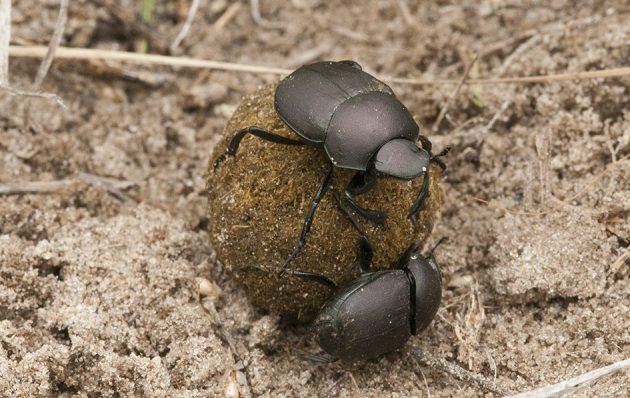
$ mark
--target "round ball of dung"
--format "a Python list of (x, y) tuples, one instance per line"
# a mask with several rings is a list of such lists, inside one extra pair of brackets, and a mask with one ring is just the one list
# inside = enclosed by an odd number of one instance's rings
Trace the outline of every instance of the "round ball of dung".
[[(228, 122), (222, 139), (216, 146), (209, 164), (207, 183), (209, 202), (209, 233), (218, 258), (236, 281), (243, 286), (253, 304), (301, 322), (311, 321), (332, 292), (322, 284), (286, 272), (279, 277), (277, 272), (299, 239), (310, 204), (329, 169), (330, 162), (323, 150), (310, 146), (289, 146), (271, 142), (249, 135), (243, 139), (235, 157), (229, 157), (214, 170), (213, 161), (224, 152), (230, 139), (237, 131), (250, 126), (255, 126), (295, 140), (300, 138), (280, 120), (274, 109), (274, 85), (261, 88), (244, 99)], [(408, 213), (421, 188), (423, 177), (407, 181), (380, 176), (372, 190), (355, 198), (361, 207), (387, 212), (386, 226), (375, 225), (357, 215), (357, 220), (373, 247), (372, 269), (393, 268), (402, 254), (415, 240), (428, 238), (438, 214), (442, 199), (439, 187), (440, 169), (433, 162), (429, 169), (429, 194), (415, 222), (408, 217)], [(314, 216), (311, 228), (302, 250), (286, 269), (318, 273), (329, 278), (341, 286), (359, 276), (359, 234), (340, 207), (336, 198), (342, 198), (354, 171), (335, 168), (330, 188), (323, 197)]]

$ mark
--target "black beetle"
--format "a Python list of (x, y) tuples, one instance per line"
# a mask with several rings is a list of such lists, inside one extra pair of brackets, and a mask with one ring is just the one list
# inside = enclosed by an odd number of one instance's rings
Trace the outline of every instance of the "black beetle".
[[(372, 249), (364, 233), (359, 229), (354, 215), (337, 200), (337, 202), (360, 233), (359, 256), (360, 276), (346, 285), (339, 288), (335, 282), (323, 275), (310, 272), (289, 269), (288, 274), (301, 277), (321, 284), (333, 291), (332, 295), (322, 307), (314, 324), (320, 347), (330, 355), (347, 362), (354, 362), (367, 360), (403, 347), (409, 338), (427, 328), (437, 313), (441, 300), (442, 286), (441, 272), (433, 256), (436, 247), (446, 239), (441, 239), (426, 256), (418, 255), (420, 241), (414, 242), (399, 259), (396, 269), (377, 271), (371, 271)], [(255, 265), (249, 265), (244, 268), (263, 270)]]
[(363, 361), (400, 348), (405, 345), (411, 335), (415, 335), (428, 327), (437, 312), (441, 299), (441, 274), (431, 252), (427, 257), (417, 254), (417, 245), (413, 245), (400, 259), (398, 269), (372, 272), (363, 267), (361, 276), (347, 285), (337, 290), (321, 310), (315, 324), (320, 347), (329, 354), (348, 362)]
[[(375, 185), (377, 173), (407, 180), (424, 175), (422, 187), (408, 214), (414, 219), (422, 207), (427, 193), (429, 164), (433, 159), (443, 170), (445, 166), (439, 157), (447, 153), (448, 149), (434, 156), (431, 152), (432, 145), (428, 138), (419, 135), (419, 128), (406, 108), (395, 96), (391, 88), (371, 75), (363, 71), (360, 65), (353, 61), (336, 62), (320, 62), (300, 67), (280, 82), (276, 90), (274, 101), (276, 111), (281, 119), (301, 140), (287, 138), (255, 126), (248, 127), (237, 132), (231, 139), (225, 151), (214, 162), (215, 169), (229, 156), (235, 156), (242, 139), (248, 134), (276, 143), (288, 145), (310, 145), (325, 150), (330, 160), (330, 168), (311, 203), (304, 222), (301, 235), (292, 252), (279, 269), (281, 275), (290, 261), (298, 255), (305, 243), (317, 206), (328, 188), (334, 167), (357, 170), (345, 191), (345, 200), (361, 216), (377, 224), (384, 224), (386, 215), (382, 212), (363, 208), (354, 201), (355, 197), (369, 191)], [(415, 141), (420, 141), (423, 148), (418, 148)]]
[[(398, 349), (404, 346), (409, 338), (427, 328), (437, 312), (441, 299), (441, 274), (431, 250), (428, 256), (422, 256), (417, 253), (419, 243), (414, 243), (399, 260), (397, 269), (378, 271), (370, 271), (368, 256), (361, 255), (361, 276), (341, 288), (324, 275), (290, 269), (289, 274), (312, 280), (325, 286), (332, 290), (333, 294), (322, 308), (314, 324), (320, 347), (330, 355), (347, 362), (364, 361)], [(368, 241), (361, 239), (361, 245), (364, 252)], [(261, 268), (251, 265), (242, 268)]]

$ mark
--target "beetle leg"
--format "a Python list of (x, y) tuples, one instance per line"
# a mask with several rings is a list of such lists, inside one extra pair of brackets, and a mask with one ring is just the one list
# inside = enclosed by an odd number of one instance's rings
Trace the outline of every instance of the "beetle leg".
[(434, 255), (434, 252), (443, 242), (448, 241), (449, 237), (443, 236), (433, 247), (425, 256), (424, 254), (425, 259), (431, 263), (435, 264), (436, 263)]
[(333, 173), (334, 166), (331, 162), (330, 168), (326, 176), (323, 180), (315, 196), (312, 201), (309, 209), (305, 217), (305, 219), (300, 237), (292, 252), (282, 265), (278, 273), (281, 276), (290, 262), (300, 253), (305, 243), (307, 234), (310, 230), (314, 215), (321, 199), (328, 189)]
[(352, 211), (346, 207), (335, 193), (334, 197), (337, 204), (342, 211), (350, 221), (355, 229), (360, 234), (359, 243), (359, 265), (361, 273), (366, 273), (371, 271), (371, 266), (373, 255), (373, 248)]
[(324, 275), (311, 272), (295, 270), (288, 271), (289, 274), (301, 277), (305, 279), (313, 281), (322, 285), (328, 288), (333, 291), (337, 289), (338, 287), (336, 283)]
[[(336, 290), (338, 287), (336, 283), (329, 278), (321, 274), (311, 272), (295, 270), (289, 270), (288, 274), (298, 276), (308, 280), (314, 281), (332, 290)], [(266, 272), (266, 270), (259, 266), (255, 264), (248, 264), (243, 266), (242, 266), (237, 269), (238, 272), (245, 270), (255, 270), (259, 271)]]
[[(424, 175), (424, 179), (419, 194), (409, 210), (408, 215), (414, 222), (417, 221), (418, 212), (423, 208), (425, 200), (428, 195), (429, 173), (429, 168), (428, 168)], [(435, 162), (440, 167), (443, 172), (446, 169), (446, 165), (441, 158), (449, 153), (451, 147), (447, 147), (434, 156), (432, 153), (432, 143), (427, 137), (420, 135), (418, 140), (421, 142), (423, 149), (427, 151), (430, 157), (429, 160)]]
[(360, 269), (362, 274), (366, 273), (371, 272), (371, 267), (373, 255), (373, 250), (371, 245), (366, 237), (362, 235), (359, 240), (359, 263)]
[(248, 133), (264, 140), (285, 145), (305, 145), (305, 143), (301, 141), (288, 138), (254, 126), (251, 126), (240, 130), (232, 137), (225, 151), (214, 161), (213, 166), (215, 171), (221, 163), (229, 156), (235, 156), (241, 141)]
[(408, 217), (415, 221), (417, 217), (418, 212), (424, 207), (425, 200), (428, 195), (429, 175), (429, 170), (428, 168), (423, 177), (423, 182), (420, 190), (417, 196), (408, 213)]
[(348, 184), (345, 191), (346, 200), (350, 205), (354, 211), (361, 215), (365, 219), (379, 226), (384, 226), (386, 222), (386, 213), (365, 208), (361, 206), (354, 201), (355, 197), (365, 193), (372, 189), (376, 183), (376, 176), (370, 172), (358, 171)]

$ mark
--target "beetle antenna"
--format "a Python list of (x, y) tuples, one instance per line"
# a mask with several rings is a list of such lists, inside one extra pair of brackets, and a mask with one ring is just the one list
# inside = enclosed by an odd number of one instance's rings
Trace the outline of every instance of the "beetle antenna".
[(447, 167), (443, 160), (439, 158), (446, 156), (450, 151), (452, 147), (448, 146), (447, 147), (435, 155), (430, 154), (430, 161), (432, 161), (438, 164), (442, 171), (445, 171)]
[(429, 259), (434, 259), (434, 251), (444, 242), (449, 240), (449, 238), (445, 236), (441, 238), (440, 239), (433, 247), (428, 253), (427, 257), (426, 255), (425, 257)]

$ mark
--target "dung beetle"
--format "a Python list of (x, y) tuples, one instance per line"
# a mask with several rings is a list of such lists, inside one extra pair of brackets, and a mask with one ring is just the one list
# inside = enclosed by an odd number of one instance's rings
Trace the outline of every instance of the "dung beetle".
[(403, 347), (409, 338), (427, 328), (437, 312), (441, 299), (441, 274), (432, 254), (425, 257), (417, 253), (418, 246), (414, 243), (399, 260), (398, 269), (379, 271), (371, 271), (363, 266), (361, 276), (342, 288), (337, 289), (321, 310), (315, 324), (320, 347), (330, 355), (348, 362), (364, 361)]
[[(428, 178), (429, 162), (434, 161), (444, 170), (446, 165), (438, 158), (448, 153), (448, 148), (437, 155), (431, 154), (432, 146), (429, 139), (419, 134), (419, 127), (405, 106), (397, 99), (389, 86), (362, 70), (361, 66), (353, 61), (325, 61), (302, 66), (281, 81), (275, 90), (274, 103), (276, 112), (287, 127), (298, 135), (300, 140), (291, 139), (255, 126), (250, 126), (239, 131), (231, 138), (225, 151), (214, 162), (215, 171), (227, 157), (235, 155), (242, 139), (249, 134), (271, 142), (287, 145), (309, 145), (324, 150), (330, 161), (329, 169), (311, 203), (305, 219), (300, 237), (292, 252), (280, 267), (279, 274), (283, 273), (287, 266), (299, 253), (303, 247), (318, 205), (329, 186), (335, 167), (357, 171), (345, 189), (345, 200), (356, 212), (369, 221), (383, 226), (386, 219), (385, 213), (361, 207), (354, 200), (357, 196), (368, 192), (375, 184), (377, 175), (386, 175), (405, 180), (410, 180), (419, 176), (424, 176), (420, 191), (409, 211), (409, 215), (413, 220), (422, 207), (428, 191)], [(417, 146), (417, 140), (422, 144), (422, 149)]]
[[(360, 277), (341, 287), (327, 277), (316, 273), (289, 269), (288, 273), (324, 285), (332, 291), (332, 295), (322, 307), (314, 324), (320, 347), (330, 355), (347, 362), (364, 361), (403, 347), (409, 338), (427, 328), (435, 316), (441, 302), (442, 284), (441, 273), (433, 255), (434, 251), (446, 238), (442, 238), (425, 256), (418, 254), (420, 241), (414, 242), (399, 259), (396, 269), (377, 271), (371, 271), (372, 255), (373, 251), (364, 233), (360, 231), (359, 258)], [(356, 228), (357, 224), (352, 212), (342, 207)], [(249, 265), (242, 268), (263, 269), (254, 265)]]

